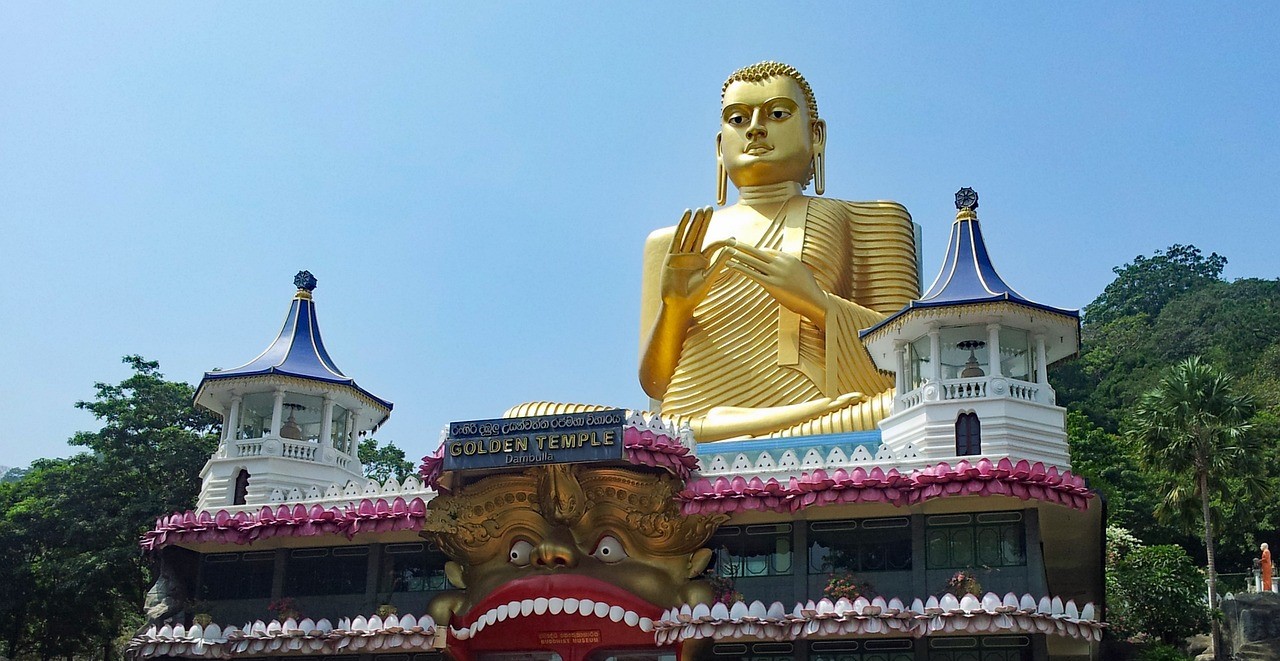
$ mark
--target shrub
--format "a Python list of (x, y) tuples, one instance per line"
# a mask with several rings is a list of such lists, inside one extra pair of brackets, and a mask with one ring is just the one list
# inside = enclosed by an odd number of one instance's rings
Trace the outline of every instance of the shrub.
[(1110, 605), (1108, 619), (1118, 634), (1126, 636), (1145, 634), (1169, 645), (1208, 629), (1209, 623), (1203, 574), (1181, 547), (1174, 545), (1163, 545), (1136, 548), (1117, 560), (1108, 570), (1107, 579)]

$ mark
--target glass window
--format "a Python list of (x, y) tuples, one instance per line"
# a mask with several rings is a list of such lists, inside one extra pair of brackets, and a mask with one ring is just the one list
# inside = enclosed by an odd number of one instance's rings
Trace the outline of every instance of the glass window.
[(289, 597), (337, 594), (364, 594), (367, 581), (368, 546), (296, 549), (290, 551), (286, 566), (284, 594)]
[(712, 656), (716, 659), (739, 659), (745, 661), (794, 661), (794, 646), (790, 643), (759, 642), (746, 644), (730, 643), (715, 644), (712, 648)]
[(254, 439), (263, 437), (269, 432), (274, 402), (274, 393), (254, 393), (243, 396), (237, 431), (237, 439)]
[(981, 454), (981, 431), (980, 420), (975, 412), (966, 412), (958, 415), (955, 425), (956, 456), (969, 456)]
[(975, 515), (947, 515), (931, 516), (926, 519), (926, 542), (927, 566), (931, 569), (962, 569), (985, 567), (1026, 566), (1024, 525), (1021, 512), (994, 512)]
[(926, 336), (909, 344), (908, 365), (908, 388), (913, 389), (917, 388), (932, 374), (929, 368), (930, 354), (930, 338)]
[(840, 571), (857, 572), (902, 571), (910, 570), (912, 566), (912, 549), (910, 519), (906, 516), (874, 519), (814, 522), (809, 527), (809, 574), (822, 574)]
[(207, 600), (267, 598), (271, 596), (275, 551), (257, 551), (259, 552), (211, 554), (202, 557), (199, 592), (200, 599)]
[(791, 524), (771, 524), (767, 525), (736, 526), (722, 527), (709, 544), (716, 550), (716, 574), (725, 577), (747, 577), (789, 575), (793, 572), (793, 545)]
[(1029, 382), (1034, 381), (1033, 349), (1028, 332), (1020, 329), (1002, 327), (999, 332), (1001, 364), (1001, 371), (1003, 375)]
[(444, 572), (444, 565), (447, 559), (439, 550), (424, 543), (389, 544), (384, 549), (384, 557), (381, 565), (380, 592), (389, 593), (438, 591), (451, 588)]
[(1032, 657), (1029, 636), (987, 636), (985, 637), (940, 637), (929, 640), (928, 661), (1029, 661)]
[(989, 364), (988, 348), (986, 342), (987, 332), (984, 326), (967, 326), (965, 327), (949, 327), (940, 329), (940, 341), (942, 372), (942, 378), (947, 379), (967, 378), (987, 375)]
[(880, 639), (859, 641), (853, 640), (829, 641), (816, 641), (810, 644), (810, 661), (914, 661), (914, 642), (910, 639)]

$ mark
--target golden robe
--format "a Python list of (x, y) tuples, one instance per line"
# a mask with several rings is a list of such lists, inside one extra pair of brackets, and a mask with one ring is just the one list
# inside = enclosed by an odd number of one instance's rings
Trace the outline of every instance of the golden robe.
[[(703, 416), (715, 406), (763, 408), (796, 404), (858, 391), (872, 398), (867, 402), (787, 429), (766, 431), (758, 435), (785, 435), (869, 429), (888, 413), (893, 377), (877, 370), (857, 334), (919, 296), (915, 228), (905, 208), (893, 202), (852, 202), (799, 196), (790, 200), (756, 245), (799, 255), (823, 290), (832, 295), (825, 330), (778, 304), (761, 286), (735, 271), (726, 272), (696, 309), (675, 371), (661, 402), (661, 415), (682, 420)], [(669, 249), (669, 241), (651, 240), (646, 250), (642, 332), (646, 334), (656, 315), (661, 260)]]

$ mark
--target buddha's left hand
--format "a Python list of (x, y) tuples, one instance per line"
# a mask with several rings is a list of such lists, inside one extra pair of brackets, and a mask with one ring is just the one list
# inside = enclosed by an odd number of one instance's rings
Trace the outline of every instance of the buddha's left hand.
[(727, 266), (758, 283), (781, 305), (809, 319), (820, 327), (825, 327), (828, 295), (817, 283), (810, 268), (794, 255), (777, 250), (753, 247), (739, 242), (735, 247), (725, 249), (730, 254)]

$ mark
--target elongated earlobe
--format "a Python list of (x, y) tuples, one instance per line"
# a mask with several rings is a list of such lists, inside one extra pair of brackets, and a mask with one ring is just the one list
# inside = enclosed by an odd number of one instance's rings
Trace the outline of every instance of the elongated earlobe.
[(815, 194), (820, 196), (824, 194), (825, 190), (825, 155), (824, 150), (817, 150), (814, 155), (812, 164), (812, 168)]
[(721, 135), (717, 133), (716, 142), (717, 176), (717, 194), (716, 198), (718, 206), (725, 206), (727, 199), (727, 172), (724, 166), (721, 144)]

